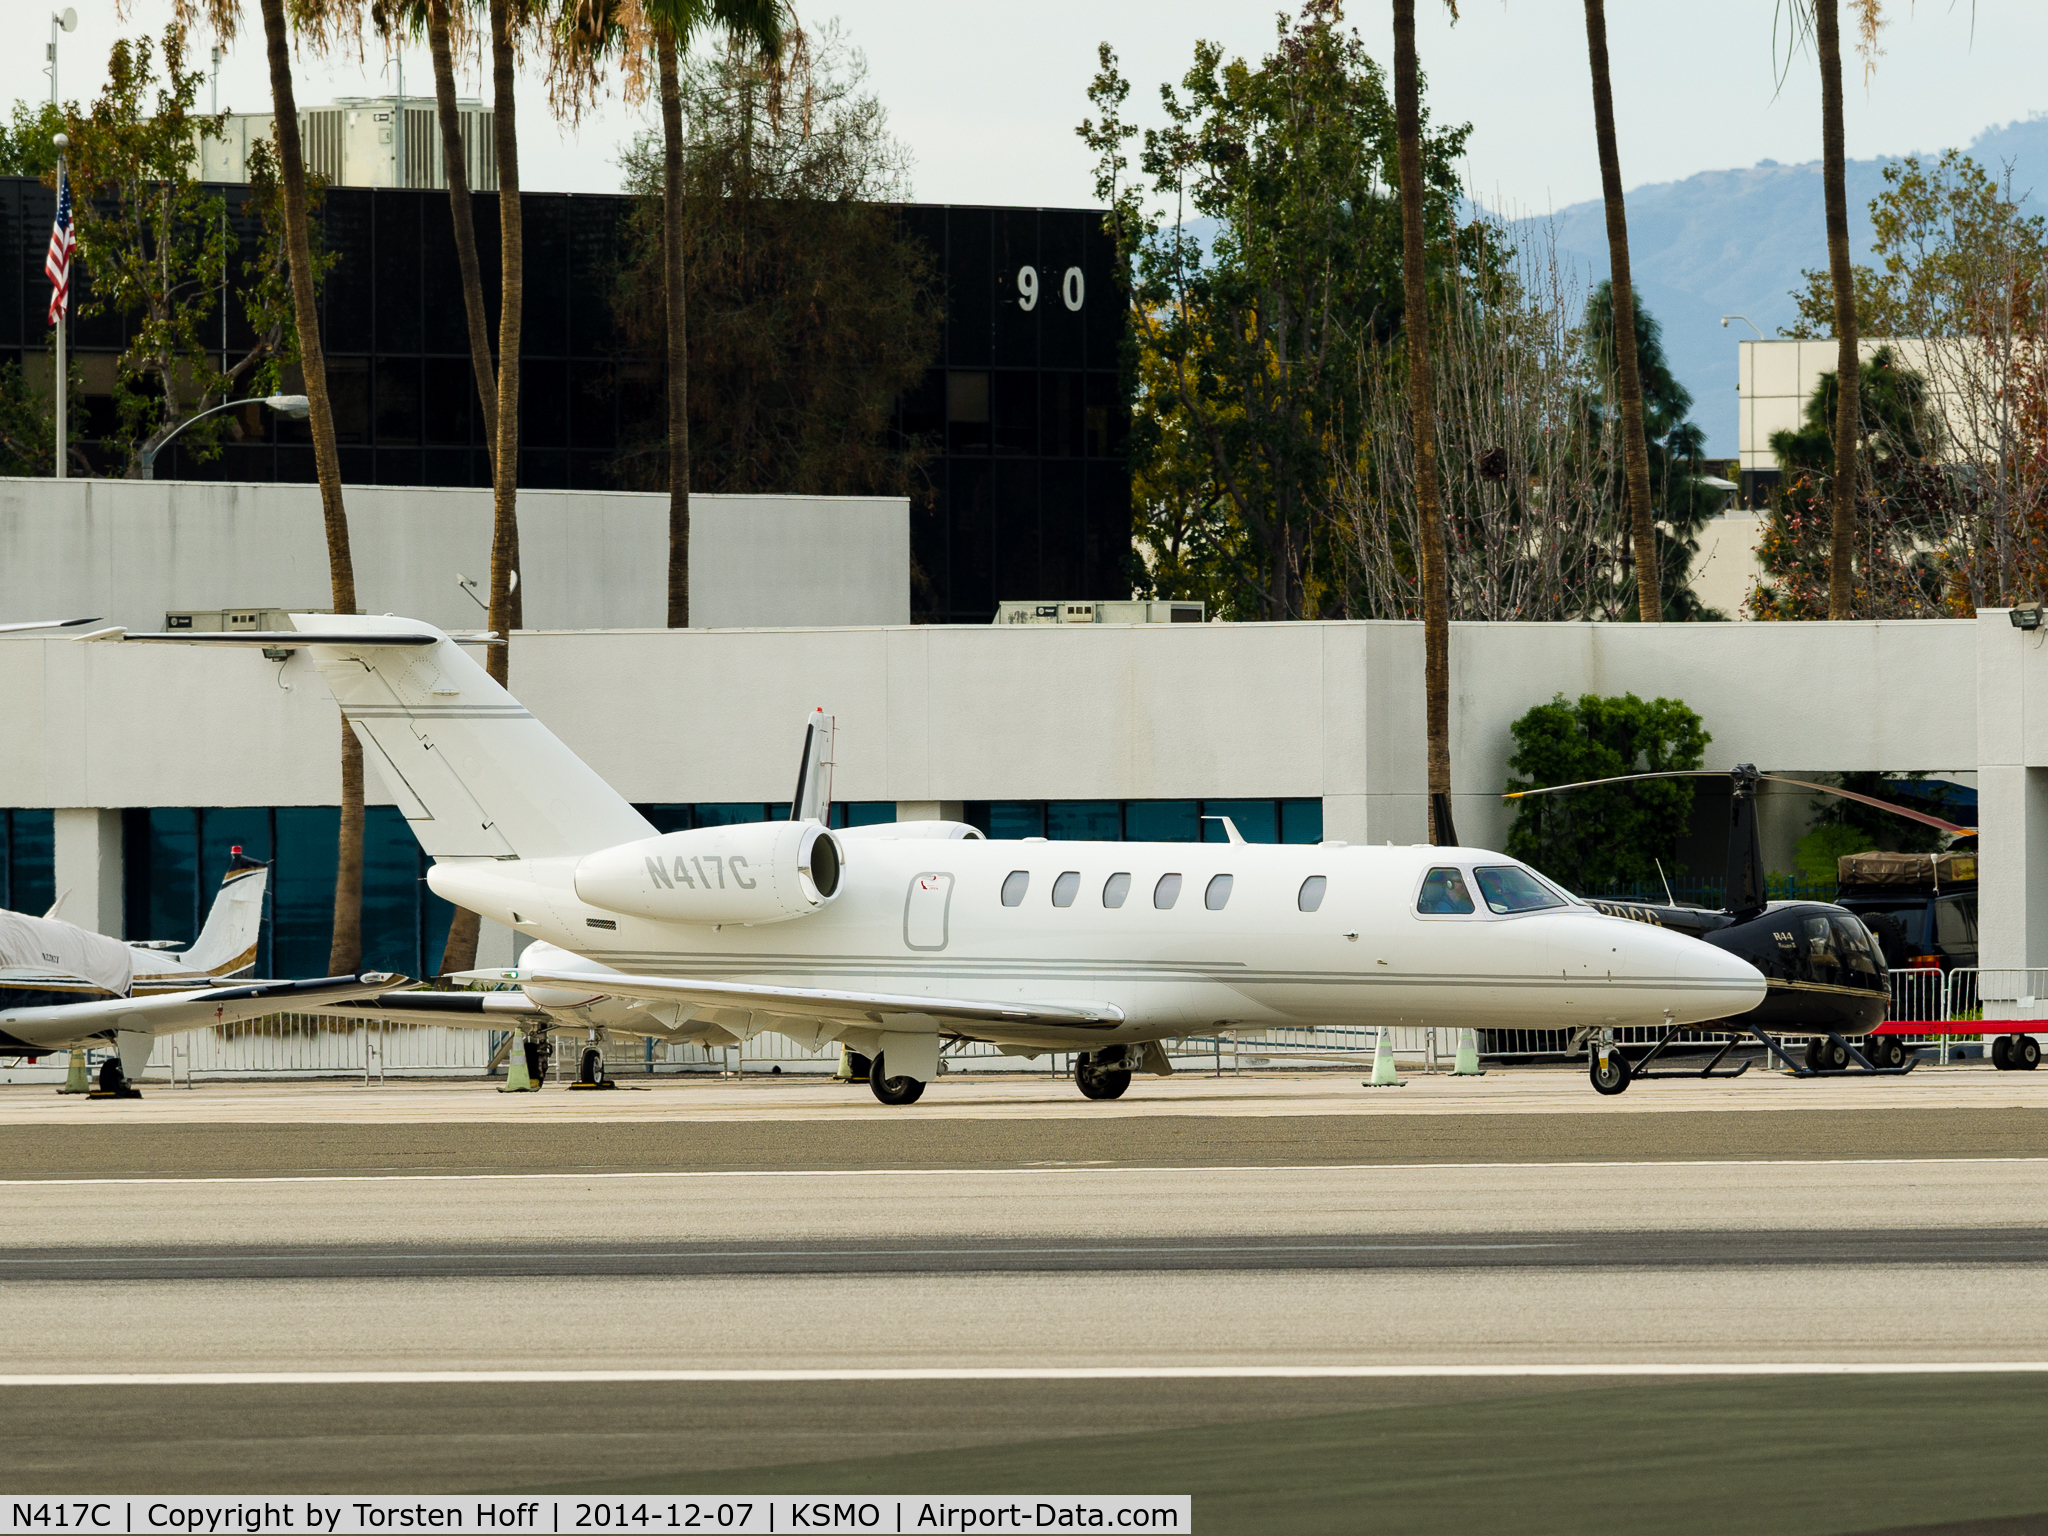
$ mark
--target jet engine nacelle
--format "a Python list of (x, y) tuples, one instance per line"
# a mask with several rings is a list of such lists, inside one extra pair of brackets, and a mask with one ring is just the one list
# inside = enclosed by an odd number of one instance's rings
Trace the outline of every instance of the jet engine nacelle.
[(840, 888), (844, 856), (836, 836), (817, 821), (735, 824), (671, 833), (602, 850), (580, 859), (573, 876), (574, 891), (580, 900), (609, 911), (664, 921), (710, 924), (770, 923), (808, 915), (830, 901)]

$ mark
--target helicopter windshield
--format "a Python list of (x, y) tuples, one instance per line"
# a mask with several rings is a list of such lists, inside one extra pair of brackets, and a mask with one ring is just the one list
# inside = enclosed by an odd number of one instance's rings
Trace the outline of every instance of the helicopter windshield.
[(1531, 872), (1519, 866), (1491, 866), (1475, 869), (1475, 878), (1490, 910), (1499, 915), (1567, 906), (1567, 902)]

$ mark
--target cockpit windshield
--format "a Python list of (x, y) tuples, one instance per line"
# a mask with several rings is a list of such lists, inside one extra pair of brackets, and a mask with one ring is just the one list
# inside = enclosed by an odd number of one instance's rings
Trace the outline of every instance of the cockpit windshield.
[(1489, 866), (1475, 870), (1475, 878), (1490, 910), (1498, 914), (1515, 913), (1567, 906), (1566, 900), (1528, 870), (1519, 866)]

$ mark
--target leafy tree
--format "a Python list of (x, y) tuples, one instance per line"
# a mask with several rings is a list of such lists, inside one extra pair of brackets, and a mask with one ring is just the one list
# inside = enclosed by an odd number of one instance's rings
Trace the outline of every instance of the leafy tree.
[(57, 157), (53, 136), (66, 130), (67, 124), (63, 109), (48, 101), (33, 103), (18, 98), (12, 106), (11, 123), (0, 126), (0, 175), (54, 178)]
[[(110, 53), (106, 84), (88, 111), (73, 109), (67, 121), (80, 264), (89, 276), (77, 312), (122, 316), (127, 343), (116, 363), (114, 400), (130, 478), (144, 475), (143, 459), (193, 417), (231, 398), (278, 392), (286, 366), (298, 361), (276, 160), (267, 142), (251, 151), (249, 189), (241, 205), (263, 231), (244, 253), (227, 221), (227, 200), (195, 183), (190, 174), (194, 138), (220, 131), (221, 121), (191, 110), (205, 74), (184, 68), (185, 34), (175, 24), (162, 35), (160, 80), (157, 52), (147, 38), (117, 41)], [(240, 254), (240, 300), (254, 337), (238, 358), (216, 351), (222, 289)], [(223, 413), (180, 433), (179, 446), (200, 462), (218, 456), (221, 437), (242, 430), (234, 415)], [(315, 253), (316, 284), (334, 258)]]
[[(886, 112), (864, 87), (865, 61), (828, 28), (813, 47), (793, 53), (782, 72), (744, 43), (683, 60), (677, 91), (691, 131), (682, 144), (680, 219), (664, 206), (665, 154), (661, 138), (645, 133), (623, 156), (626, 186), (642, 196), (628, 224), (612, 305), (631, 344), (657, 372), (668, 356), (666, 234), (679, 228), (688, 273), (688, 338), (690, 470), (696, 488), (714, 491), (791, 491), (812, 494), (907, 494), (928, 448), (890, 440), (894, 401), (924, 375), (937, 355), (943, 320), (932, 257), (888, 205), (908, 196), (908, 153), (888, 130)], [(620, 460), (621, 479), (629, 485), (660, 486), (674, 470), (665, 411), (639, 422)]]
[[(1680, 778), (1606, 786), (1522, 800), (1506, 851), (1574, 889), (1592, 892), (1655, 878), (1659, 858), (1670, 875), (1682, 872), (1674, 857), (1677, 843), (1689, 828), (1695, 789), (1691, 780)], [(1584, 695), (1573, 704), (1561, 695), (1532, 709), (1510, 727), (1517, 747), (1509, 760), (1509, 792), (1636, 773), (1700, 768), (1710, 738), (1699, 716), (1677, 699)]]
[[(1704, 483), (1698, 466), (1705, 452), (1705, 434), (1689, 417), (1694, 398), (1672, 374), (1662, 346), (1661, 325), (1636, 296), (1632, 310), (1641, 429), (1645, 445), (1650, 504), (1657, 523), (1656, 538), (1662, 617), (1671, 620), (1701, 620), (1727, 617), (1706, 607), (1690, 587), (1690, 568), (1706, 523), (1718, 511), (1719, 495)], [(1611, 281), (1601, 281), (1588, 300), (1585, 323), (1588, 350), (1599, 377), (1618, 379)]]
[[(1309, 0), (1296, 21), (1280, 21), (1274, 52), (1253, 65), (1202, 41), (1178, 88), (1161, 88), (1166, 126), (1143, 131), (1135, 182), (1127, 149), (1141, 132), (1124, 114), (1131, 87), (1106, 43), (1088, 95), (1096, 113), (1077, 130), (1097, 158), (1096, 189), (1130, 287), (1136, 364), (1131, 456), (1137, 488), (1164, 496), (1140, 512), (1155, 587), (1201, 588), (1231, 618), (1302, 618), (1343, 611), (1342, 526), (1331, 505), (1338, 467), (1349, 460), (1361, 423), (1361, 361), (1400, 338), (1404, 300), (1397, 116), (1385, 75), (1332, 0)], [(1459, 127), (1423, 135), (1424, 232), (1433, 268), (1481, 265), (1493, 255), (1480, 227), (1458, 224), (1456, 167), (1468, 130)], [(1212, 218), (1219, 228), (1206, 253), (1185, 230), (1187, 220)]]
[[(1859, 333), (1875, 337), (1939, 338), (1972, 335), (1991, 296), (2007, 290), (2013, 271), (2048, 266), (2048, 219), (2023, 212), (2022, 201), (1964, 152), (1951, 148), (1930, 164), (1913, 155), (1882, 166), (1883, 190), (1870, 202), (1873, 265), (1857, 265), (1854, 275)], [(1807, 270), (1803, 287), (1793, 292), (1798, 318), (1785, 334), (1806, 340), (1833, 335), (1833, 286), (1826, 271)]]
[[(1900, 365), (1891, 347), (1881, 347), (1860, 368), (1858, 443), (1864, 470), (1855, 567), (1857, 607), (1870, 616), (1935, 616), (1943, 611), (1945, 576), (1933, 547), (1945, 539), (1959, 515), (1952, 480), (1931, 462), (1942, 447), (1942, 423), (1930, 404), (1925, 378)], [(1769, 581), (1760, 582), (1747, 601), (1753, 617), (1768, 619), (1815, 619), (1827, 617), (1836, 418), (1839, 402), (1838, 375), (1822, 373), (1799, 428), (1779, 430), (1769, 440), (1783, 475), (1757, 555)]]

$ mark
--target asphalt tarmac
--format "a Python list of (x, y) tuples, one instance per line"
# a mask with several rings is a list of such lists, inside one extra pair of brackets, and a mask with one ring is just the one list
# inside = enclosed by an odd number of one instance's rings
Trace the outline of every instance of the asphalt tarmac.
[(235, 1090), (149, 1095), (152, 1118), (92, 1118), (16, 1089), (0, 1091), (0, 1276), (8, 1340), (0, 1375), (0, 1486), (11, 1492), (506, 1489), (1192, 1491), (1203, 1530), (1496, 1529), (1873, 1531), (2048, 1512), (2040, 1433), (2048, 1427), (2048, 1085), (1959, 1071), (1954, 1098), (1822, 1090), (1792, 1104), (1769, 1079), (1750, 1097), (1645, 1096), (1628, 1111), (1544, 1102), (1559, 1085), (1491, 1077), (1483, 1096), (1425, 1083), (1410, 1101), (1267, 1079), (1204, 1089), (1220, 1106), (1086, 1119), (1065, 1103), (1019, 1114), (1020, 1093), (960, 1094), (944, 1117), (852, 1117), (816, 1092), (721, 1099), (700, 1119), (689, 1091), (554, 1097), (526, 1124), (479, 1085), (383, 1096), (365, 1119), (333, 1088), (264, 1089), (265, 1119)]

